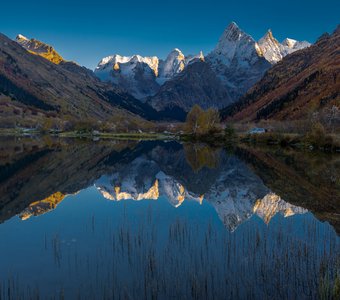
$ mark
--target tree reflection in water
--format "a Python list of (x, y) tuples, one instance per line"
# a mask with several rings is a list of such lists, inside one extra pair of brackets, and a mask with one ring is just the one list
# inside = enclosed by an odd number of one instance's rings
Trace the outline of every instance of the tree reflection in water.
[(237, 148), (233, 154), (201, 144), (184, 144), (156, 142), (128, 142), (106, 141), (91, 142), (53, 139), (47, 142), (26, 139), (2, 142), (0, 165), (0, 234), (0, 299), (57, 298), (105, 299), (109, 298), (150, 299), (158, 298), (213, 299), (262, 299), (266, 298), (285, 299), (338, 298), (340, 289), (340, 241), (337, 235), (339, 231), (339, 161), (337, 156), (316, 156), (289, 150), (278, 150)]

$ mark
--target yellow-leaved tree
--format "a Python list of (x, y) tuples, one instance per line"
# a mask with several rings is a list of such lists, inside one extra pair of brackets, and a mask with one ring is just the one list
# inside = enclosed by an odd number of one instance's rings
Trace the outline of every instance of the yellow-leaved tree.
[(208, 133), (216, 131), (219, 127), (220, 123), (220, 116), (218, 110), (214, 109), (215, 108), (210, 108), (205, 111), (198, 105), (194, 105), (188, 114), (186, 119), (185, 126), (185, 132), (189, 134), (200, 135), (208, 134)]

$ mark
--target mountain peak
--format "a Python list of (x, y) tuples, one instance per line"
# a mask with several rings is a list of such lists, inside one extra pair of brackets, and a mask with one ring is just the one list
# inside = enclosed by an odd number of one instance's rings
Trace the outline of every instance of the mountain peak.
[(170, 52), (173, 53), (178, 53), (182, 54), (182, 51), (180, 49), (176, 48), (175, 48)]
[(236, 22), (234, 21), (232, 21), (227, 27), (226, 29), (229, 30), (240, 30), (240, 29)]
[(274, 39), (274, 37), (271, 29), (268, 29), (265, 35), (265, 37), (272, 39)]
[(204, 55), (202, 49), (199, 54), (199, 58), (201, 61), (205, 61)]
[(24, 36), (20, 34), (18, 34), (15, 41), (32, 54), (38, 55), (43, 57), (53, 63), (58, 64), (65, 61), (55, 50), (53, 47), (45, 43), (35, 39), (29, 39)]
[(295, 48), (294, 47), (297, 42), (296, 40), (288, 38), (287, 38), (283, 40), (282, 45), (283, 45), (287, 47), (293, 49), (291, 48)]
[(272, 64), (274, 64), (281, 60), (285, 56), (293, 52), (310, 46), (309, 42), (301, 42), (288, 38), (285, 39), (281, 44), (277, 41), (273, 35), (271, 30), (269, 29), (265, 35), (258, 41), (258, 45), (263, 55), (266, 59), (268, 61)]
[(223, 40), (234, 41), (240, 40), (241, 37), (246, 34), (239, 28), (239, 27), (235, 22), (231, 22), (226, 28), (220, 40), (223, 39)]
[(168, 55), (166, 59), (167, 60), (171, 60), (176, 59), (181, 61), (185, 59), (185, 57), (181, 50), (177, 48), (174, 48)]
[(186, 65), (186, 58), (182, 52), (178, 48), (174, 48), (168, 55), (164, 61), (160, 64), (159, 73), (158, 83), (161, 85), (167, 80), (170, 78), (183, 71)]
[(270, 29), (268, 29), (264, 36), (257, 42), (260, 44), (267, 41), (271, 42), (269, 41), (276, 43), (274, 44), (279, 44), (279, 43), (273, 35), (272, 30)]
[(124, 56), (116, 54), (109, 56), (102, 59), (97, 66), (94, 72), (97, 77), (103, 81), (107, 81), (112, 83), (115, 85), (119, 85), (136, 98), (141, 99), (154, 94), (158, 88), (158, 84), (155, 82), (155, 78), (158, 76), (159, 60), (156, 56), (145, 57), (140, 55)]
[(251, 64), (256, 60), (259, 55), (256, 50), (256, 41), (249, 35), (240, 29), (235, 22), (231, 22), (228, 26), (224, 31), (219, 40), (215, 48), (209, 55), (214, 61), (214, 57), (218, 57), (218, 59), (223, 61), (224, 65), (229, 65), (234, 58), (236, 58), (245, 62), (245, 64)]
[(284, 47), (285, 55), (286, 55), (298, 50), (300, 50), (308, 47), (312, 45), (309, 42), (305, 41), (298, 41), (293, 39), (287, 38), (282, 42), (283, 49)]
[(19, 33), (16, 37), (16, 39), (17, 41), (22, 40), (28, 41), (29, 39), (24, 36), (20, 34)]

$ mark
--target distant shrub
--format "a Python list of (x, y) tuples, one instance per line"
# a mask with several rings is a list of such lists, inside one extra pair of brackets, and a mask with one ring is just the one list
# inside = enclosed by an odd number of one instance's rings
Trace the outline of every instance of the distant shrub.
[(306, 133), (305, 140), (308, 144), (309, 143), (314, 146), (322, 146), (325, 144), (326, 132), (324, 126), (319, 122), (315, 122), (317, 123), (313, 124), (309, 132)]
[(93, 128), (93, 123), (89, 121), (78, 121), (74, 126), (75, 131), (78, 133), (87, 133), (92, 132)]

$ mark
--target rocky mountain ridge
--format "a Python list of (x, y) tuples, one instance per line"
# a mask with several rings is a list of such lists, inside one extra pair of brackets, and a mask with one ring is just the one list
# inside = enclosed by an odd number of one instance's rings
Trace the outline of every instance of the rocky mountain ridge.
[(24, 48), (31, 53), (39, 55), (43, 57), (56, 64), (58, 64), (65, 61), (63, 58), (53, 47), (33, 38), (29, 39), (24, 36), (20, 34), (18, 34), (16, 38), (16, 41)]
[[(323, 35), (315, 44), (284, 57), (281, 61), (273, 66), (258, 83), (253, 86), (238, 102), (222, 110), (222, 116), (238, 121), (267, 119), (286, 120), (306, 119), (315, 113), (324, 113), (333, 107), (340, 107), (340, 78), (339, 74), (340, 70), (340, 25), (331, 35), (327, 34)], [(287, 43), (294, 47), (295, 43), (288, 40)]]
[(111, 82), (120, 86), (127, 90), (131, 94), (138, 99), (142, 100), (149, 96), (153, 95), (159, 90), (160, 86), (184, 70), (184, 68), (194, 60), (204, 60), (204, 57), (202, 53), (195, 56), (186, 56), (177, 48), (170, 52), (166, 59), (162, 60), (155, 56), (149, 57), (143, 57), (139, 55), (128, 56), (114, 55), (103, 58), (99, 63), (94, 72), (101, 80)]
[(280, 44), (275, 38), (271, 30), (268, 30), (266, 34), (257, 42), (259, 47), (262, 54), (266, 59), (268, 61), (272, 64), (274, 64), (282, 60), (285, 56), (294, 52), (311, 46), (310, 42), (304, 41), (298, 41), (288, 38), (284, 39)]
[(144, 118), (153, 120), (159, 118), (155, 110), (135, 99), (120, 87), (103, 83), (89, 70), (74, 63), (63, 60), (54, 61), (57, 56), (56, 51), (49, 46), (35, 40), (29, 40), (19, 36), (21, 42), (14, 42), (4, 35), (0, 35), (0, 95), (1, 105), (6, 107), (6, 116), (0, 118), (2, 127), (14, 127), (18, 125), (29, 127), (43, 127), (46, 122), (56, 128), (64, 128), (69, 120), (76, 122), (92, 121), (99, 122), (111, 122), (113, 127), (120, 124), (125, 128), (133, 123), (138, 124), (143, 128)]
[[(223, 107), (236, 101), (254, 84), (259, 80), (270, 67), (288, 54), (311, 45), (307, 42), (300, 42), (287, 38), (281, 45), (276, 41), (271, 32), (257, 42), (249, 35), (240, 29), (236, 23), (232, 22), (224, 31), (215, 48), (206, 57), (201, 53), (195, 56), (190, 55), (186, 56), (177, 48), (172, 51), (164, 61), (156, 57), (142, 57), (138, 55), (127, 57), (115, 55), (102, 59), (95, 70), (95, 74), (103, 80), (119, 84), (138, 99), (148, 102), (158, 111), (168, 108), (178, 107), (186, 111), (190, 110), (192, 103), (205, 104), (219, 108)], [(193, 68), (190, 67), (192, 63), (196, 64), (203, 63), (207, 65)], [(203, 88), (202, 84), (209, 80), (209, 86)], [(220, 90), (216, 94), (211, 90)]]

